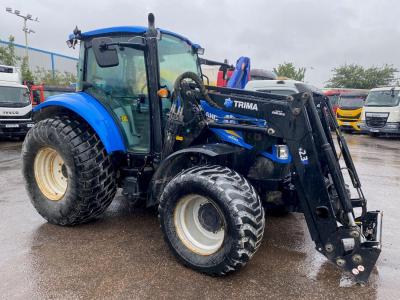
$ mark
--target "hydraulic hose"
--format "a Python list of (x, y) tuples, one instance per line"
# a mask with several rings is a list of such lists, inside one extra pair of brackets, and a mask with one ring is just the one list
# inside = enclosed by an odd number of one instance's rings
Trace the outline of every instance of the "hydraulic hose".
[(202, 96), (210, 105), (216, 108), (221, 108), (217, 103), (210, 98), (206, 89), (202, 81), (198, 75), (192, 72), (186, 72), (182, 74), (176, 79), (174, 86), (174, 90), (176, 94), (177, 93), (180, 92), (181, 88), (181, 84), (182, 80), (186, 79), (190, 79), (194, 81), (199, 89)]

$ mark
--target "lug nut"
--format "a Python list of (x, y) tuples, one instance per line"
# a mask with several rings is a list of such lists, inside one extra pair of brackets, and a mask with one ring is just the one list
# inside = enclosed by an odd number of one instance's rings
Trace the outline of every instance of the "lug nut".
[(289, 101), (293, 101), (294, 99), (294, 97), (290, 95), (285, 98)]
[(356, 254), (352, 256), (352, 261), (356, 264), (360, 264), (362, 261), (362, 257), (358, 254)]
[(334, 246), (331, 244), (329, 243), (325, 245), (325, 250), (328, 252), (332, 252), (334, 250)]
[(275, 134), (275, 130), (272, 128), (268, 128), (267, 133), (270, 135), (274, 135)]
[(336, 260), (336, 264), (340, 267), (343, 267), (346, 263), (347, 262), (343, 259), (339, 258)]

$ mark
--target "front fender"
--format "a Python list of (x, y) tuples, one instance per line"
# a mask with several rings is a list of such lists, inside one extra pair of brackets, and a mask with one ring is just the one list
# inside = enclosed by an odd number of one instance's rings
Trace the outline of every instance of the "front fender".
[(85, 120), (90, 125), (100, 138), (107, 152), (110, 153), (117, 151), (126, 151), (127, 149), (121, 131), (111, 115), (102, 104), (93, 97), (83, 92), (79, 92), (77, 93), (70, 93), (57, 95), (50, 97), (45, 101), (33, 109), (33, 112), (40, 114), (42, 112), (51, 107), (61, 107), (75, 113)]
[(185, 166), (185, 157), (195, 154), (199, 154), (213, 158), (241, 152), (244, 149), (232, 145), (220, 143), (197, 145), (174, 152), (164, 159), (158, 167), (151, 180), (149, 187), (149, 197), (147, 202), (147, 206), (152, 206), (157, 203), (162, 192), (167, 183), (176, 175), (189, 166)]

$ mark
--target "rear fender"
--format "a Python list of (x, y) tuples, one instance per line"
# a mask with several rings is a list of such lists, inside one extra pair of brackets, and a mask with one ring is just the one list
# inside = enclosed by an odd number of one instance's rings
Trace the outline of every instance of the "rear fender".
[[(41, 115), (45, 115), (50, 110), (56, 108), (63, 108), (63, 110), (72, 111), (86, 121), (90, 125), (100, 138), (108, 154), (109, 153), (120, 151), (126, 152), (127, 148), (124, 142), (123, 136), (118, 126), (111, 115), (101, 103), (91, 96), (83, 92), (62, 94), (47, 98), (44, 102), (34, 108), (33, 111), (36, 119), (41, 119)], [(50, 116), (54, 116), (54, 114), (50, 114)]]

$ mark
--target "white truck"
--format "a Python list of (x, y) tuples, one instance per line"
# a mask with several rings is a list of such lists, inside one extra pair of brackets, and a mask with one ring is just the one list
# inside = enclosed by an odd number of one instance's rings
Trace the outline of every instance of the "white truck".
[(23, 138), (31, 127), (33, 127), (34, 123), (32, 119), (32, 107), (27, 86), (21, 84), (21, 76), (18, 68), (11, 66), (0, 65), (0, 137), (16, 137)]
[(281, 95), (287, 96), (301, 92), (308, 91), (317, 91), (321, 92), (319, 89), (309, 84), (303, 82), (290, 79), (279, 79), (277, 80), (252, 80), (248, 82), (245, 88), (247, 90), (257, 91), (262, 92)]
[(400, 87), (384, 87), (373, 89), (370, 91), (364, 105), (361, 115), (361, 121), (359, 125), (362, 132), (367, 133), (373, 136), (386, 135), (400, 135)]

